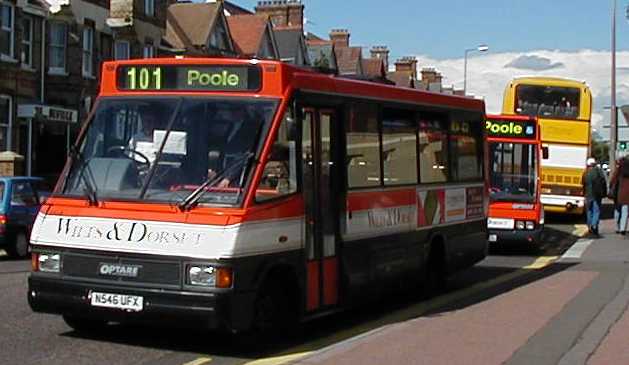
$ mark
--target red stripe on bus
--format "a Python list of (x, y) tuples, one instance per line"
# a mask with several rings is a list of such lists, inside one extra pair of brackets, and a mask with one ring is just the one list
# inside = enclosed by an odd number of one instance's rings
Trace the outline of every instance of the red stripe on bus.
[(331, 305), (336, 305), (338, 302), (338, 257), (332, 257), (324, 259), (323, 264), (323, 276), (324, 284), (323, 289), (324, 299), (324, 305), (328, 306)]
[(347, 199), (348, 204), (347, 209), (351, 211), (356, 210), (365, 210), (383, 208), (388, 208), (402, 206), (412, 206), (416, 205), (416, 193), (415, 189), (410, 190), (381, 191), (359, 192), (350, 192)]
[(307, 263), (307, 311), (312, 311), (318, 309), (320, 305), (320, 299), (319, 284), (320, 278), (319, 265), (319, 261), (311, 261)]

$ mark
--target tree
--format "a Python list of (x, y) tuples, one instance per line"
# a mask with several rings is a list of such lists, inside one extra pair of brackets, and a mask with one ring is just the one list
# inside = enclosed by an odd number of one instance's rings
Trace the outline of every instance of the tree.
[(604, 140), (597, 134), (592, 134), (592, 155), (596, 160), (601, 162), (608, 161), (609, 157), (609, 141)]

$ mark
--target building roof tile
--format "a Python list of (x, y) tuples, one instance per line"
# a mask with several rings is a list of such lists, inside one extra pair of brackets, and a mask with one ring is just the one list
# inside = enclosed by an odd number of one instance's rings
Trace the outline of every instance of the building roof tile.
[(253, 56), (258, 54), (262, 45), (262, 40), (268, 27), (269, 22), (267, 18), (255, 15), (233, 15), (228, 17), (227, 18), (228, 26), (238, 53), (249, 56)]
[(386, 71), (384, 67), (384, 63), (382, 59), (376, 58), (371, 58), (369, 59), (363, 59), (362, 64), (363, 72), (366, 76), (378, 78), (384, 78), (386, 75)]
[(182, 3), (170, 5), (168, 9), (166, 34), (164, 38), (172, 47), (183, 49), (192, 47), (201, 47), (206, 45), (209, 36), (219, 14), (220, 3)]
[(355, 75), (362, 74), (362, 47), (335, 47), (334, 50), (336, 56), (339, 74), (353, 74)]

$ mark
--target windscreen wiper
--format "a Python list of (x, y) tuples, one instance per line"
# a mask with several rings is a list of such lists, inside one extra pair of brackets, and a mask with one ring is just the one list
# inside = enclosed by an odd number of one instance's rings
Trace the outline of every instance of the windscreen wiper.
[[(242, 165), (247, 163), (255, 154), (251, 152), (247, 152), (244, 156), (236, 160), (229, 166), (218, 173), (214, 176), (209, 178), (202, 184), (196, 189), (192, 192), (178, 205), (180, 210), (184, 211), (193, 207), (197, 204), (199, 200), (207, 190), (206, 189), (214, 185), (218, 182), (222, 180), (227, 174), (233, 171), (238, 167)], [(239, 187), (239, 193), (241, 188)]]
[(148, 172), (146, 180), (143, 185), (141, 189), (139, 199), (143, 199), (150, 185), (150, 183), (156, 172), (159, 161), (160, 160), (165, 146), (175, 121), (180, 111), (183, 104), (184, 99), (180, 98), (176, 107), (169, 121), (168, 122), (166, 131), (164, 137), (158, 150), (156, 153), (155, 159), (153, 165)]
[(91, 206), (92, 205), (98, 205), (97, 191), (95, 187), (90, 180), (85, 174), (85, 171), (89, 169), (89, 166), (85, 162), (80, 151), (73, 147), (70, 151), (71, 165), (72, 167), (78, 161), (81, 165), (78, 173), (80, 178), (83, 183), (84, 188), (84, 192)]

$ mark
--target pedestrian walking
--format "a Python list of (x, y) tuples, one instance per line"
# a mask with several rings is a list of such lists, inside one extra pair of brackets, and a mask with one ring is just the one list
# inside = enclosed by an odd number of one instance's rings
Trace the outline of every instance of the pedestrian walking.
[(598, 167), (595, 159), (591, 157), (586, 160), (587, 167), (582, 177), (582, 182), (586, 205), (587, 223), (590, 233), (597, 237), (599, 236), (599, 223), (602, 200), (607, 194), (607, 187), (606, 180), (603, 173), (599, 167)]
[(616, 161), (616, 168), (610, 180), (610, 198), (612, 198), (614, 202), (614, 218), (616, 225), (616, 232), (622, 235), (626, 235), (627, 231), (627, 226), (629, 215), (629, 158), (625, 157)]

